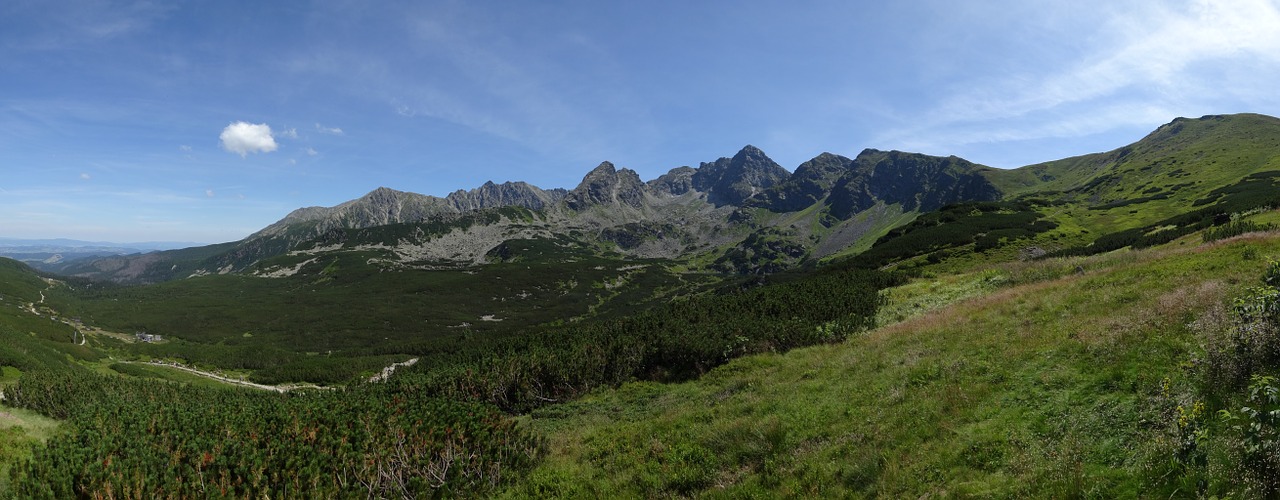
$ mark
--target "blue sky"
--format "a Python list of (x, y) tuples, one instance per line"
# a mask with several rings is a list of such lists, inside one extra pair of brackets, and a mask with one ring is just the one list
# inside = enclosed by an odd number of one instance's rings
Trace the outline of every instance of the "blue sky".
[(674, 167), (713, 160), (753, 143), (790, 170), (824, 150), (852, 157), (866, 147), (960, 156), (979, 163), (1007, 168), (1123, 146), (1176, 117), (1248, 111), (1280, 116), (1280, 1), (1029, 1), (565, 2), (167, 1), (153, 2), (5, 0), (0, 9), (0, 237), (62, 237), (123, 242), (157, 240), (213, 243), (239, 239), (302, 206), (333, 206), (381, 186), (439, 196), (488, 181), (523, 180), (545, 188), (572, 187), (596, 164), (606, 159), (650, 179)]

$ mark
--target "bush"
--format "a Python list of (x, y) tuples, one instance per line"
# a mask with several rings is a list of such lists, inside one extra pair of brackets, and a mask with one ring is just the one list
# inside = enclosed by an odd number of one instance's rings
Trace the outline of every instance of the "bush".
[(1248, 221), (1233, 221), (1229, 223), (1221, 226), (1213, 227), (1205, 231), (1202, 236), (1203, 242), (1208, 243), (1252, 232), (1266, 231), (1274, 229), (1274, 225), (1270, 224), (1259, 224)]
[(1280, 330), (1276, 321), (1280, 316), (1280, 290), (1270, 287), (1252, 287), (1245, 296), (1234, 299), (1230, 318), (1223, 318), (1222, 311), (1212, 311), (1195, 324), (1203, 336), (1204, 359), (1200, 361), (1202, 378), (1206, 388), (1240, 388), (1255, 374), (1264, 368), (1280, 361)]
[(1220, 410), (1219, 416), (1232, 432), (1235, 439), (1233, 450), (1244, 470), (1238, 479), (1246, 489), (1255, 490), (1263, 496), (1272, 499), (1280, 490), (1280, 392), (1274, 377), (1254, 375), (1249, 386), (1248, 404), (1235, 412)]
[(1268, 262), (1267, 268), (1264, 273), (1262, 280), (1268, 286), (1274, 288), (1280, 288), (1280, 261), (1272, 260)]

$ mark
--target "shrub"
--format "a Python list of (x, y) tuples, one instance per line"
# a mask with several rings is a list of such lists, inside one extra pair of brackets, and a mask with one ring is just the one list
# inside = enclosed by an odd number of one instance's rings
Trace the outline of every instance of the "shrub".
[(1280, 288), (1280, 261), (1270, 260), (1263, 275), (1262, 281), (1268, 286), (1274, 288)]
[(1244, 470), (1238, 479), (1249, 489), (1253, 489), (1267, 498), (1273, 498), (1280, 490), (1280, 392), (1274, 377), (1254, 375), (1249, 386), (1248, 404), (1237, 411), (1221, 410), (1219, 416), (1232, 432), (1235, 439), (1233, 452), (1237, 455)]
[(1280, 290), (1269, 287), (1254, 287), (1244, 296), (1234, 300), (1230, 318), (1223, 318), (1222, 311), (1212, 311), (1193, 325), (1203, 336), (1204, 359), (1200, 361), (1202, 378), (1207, 388), (1230, 388), (1241, 387), (1255, 374), (1265, 367), (1280, 361), (1280, 329), (1276, 323), (1280, 315)]
[(1260, 224), (1248, 221), (1233, 221), (1224, 225), (1210, 228), (1204, 232), (1202, 236), (1203, 242), (1208, 243), (1252, 232), (1265, 231), (1274, 229), (1273, 224)]

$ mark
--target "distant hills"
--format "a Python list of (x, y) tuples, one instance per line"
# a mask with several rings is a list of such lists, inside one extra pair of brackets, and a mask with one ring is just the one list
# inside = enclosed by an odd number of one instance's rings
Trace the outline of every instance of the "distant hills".
[[(334, 207), (303, 207), (241, 241), (203, 247), (82, 260), (56, 268), (61, 273), (128, 283), (148, 283), (218, 273), (265, 272), (273, 257), (299, 252), (380, 251), (388, 265), (468, 267), (494, 259), (490, 252), (509, 240), (552, 239), (627, 257), (676, 259), (718, 271), (745, 274), (777, 272), (803, 263), (841, 257), (863, 251), (890, 231), (924, 214), (961, 201), (1036, 200), (1057, 205), (1053, 218), (1072, 218), (1051, 236), (1084, 243), (1101, 232), (1136, 228), (1204, 204), (1206, 198), (1238, 184), (1257, 172), (1280, 170), (1280, 120), (1259, 114), (1177, 118), (1135, 143), (1110, 151), (1004, 170), (980, 165), (958, 157), (867, 149), (852, 159), (824, 152), (789, 172), (752, 145), (729, 157), (675, 169), (646, 182), (635, 171), (604, 162), (588, 172), (574, 189), (543, 189), (523, 182), (489, 183), (471, 190), (458, 190), (443, 198), (381, 188)], [(351, 232), (384, 226), (396, 228), (375, 232)]]
[(95, 248), (132, 250), (143, 251), (166, 250), (185, 248), (204, 245), (202, 243), (190, 242), (132, 242), (126, 243), (78, 240), (61, 238), (55, 239), (24, 239), (0, 237), (0, 249), (17, 248), (36, 248), (71, 249)]
[(0, 256), (22, 261), (39, 269), (46, 270), (58, 270), (67, 262), (98, 257), (137, 254), (155, 251), (201, 246), (201, 243), (181, 242), (146, 242), (130, 243), (96, 242), (67, 239), (30, 239), (0, 238)]

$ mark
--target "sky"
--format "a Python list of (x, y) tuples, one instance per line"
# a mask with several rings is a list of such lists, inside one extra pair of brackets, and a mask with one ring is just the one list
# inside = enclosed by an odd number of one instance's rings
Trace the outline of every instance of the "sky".
[(1122, 147), (1176, 117), (1245, 112), (1280, 114), (1280, 0), (871, 1), (377, 1), (5, 1), (0, 3), (0, 237), (213, 243), (238, 240), (303, 206), (334, 206), (382, 186), (437, 196), (491, 182), (524, 181), (545, 188), (572, 188), (602, 160), (637, 171), (646, 181), (676, 167), (728, 157), (750, 143), (790, 170), (824, 151), (854, 157), (866, 147), (959, 156), (984, 165), (1008, 168)]

